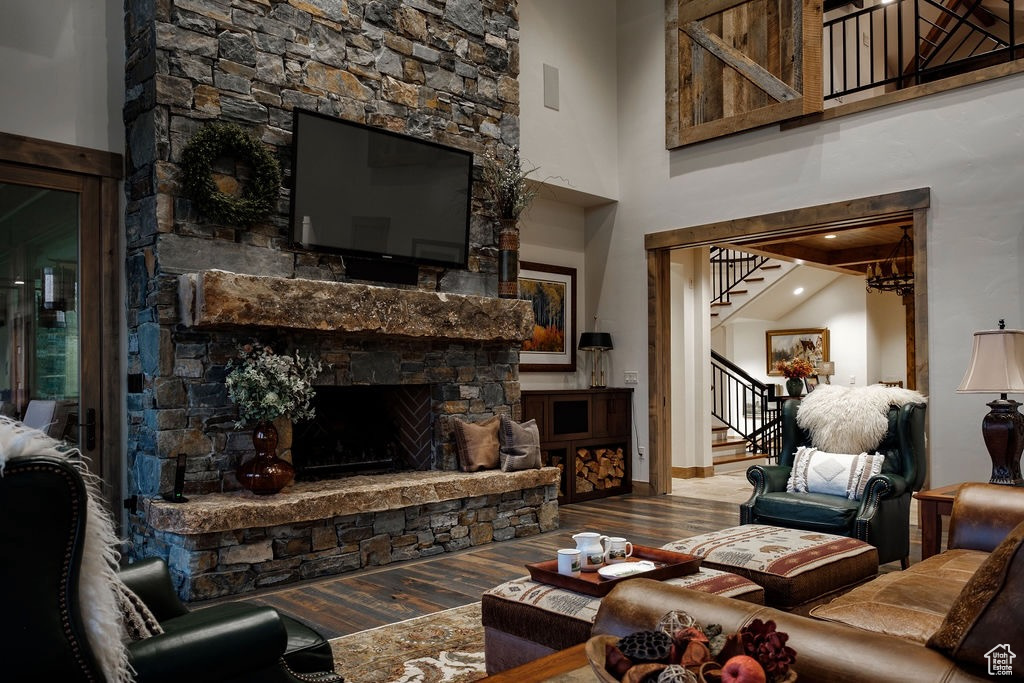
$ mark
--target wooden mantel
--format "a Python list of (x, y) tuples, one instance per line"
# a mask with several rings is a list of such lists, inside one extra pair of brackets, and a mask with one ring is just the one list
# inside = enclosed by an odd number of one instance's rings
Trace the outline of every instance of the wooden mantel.
[(530, 301), (404, 289), (343, 282), (247, 275), (217, 270), (205, 270), (179, 276), (179, 300), (182, 323), (194, 327), (251, 326), (304, 330), (331, 331), (416, 338), (461, 340), (484, 342), (520, 342), (532, 336), (534, 319)]

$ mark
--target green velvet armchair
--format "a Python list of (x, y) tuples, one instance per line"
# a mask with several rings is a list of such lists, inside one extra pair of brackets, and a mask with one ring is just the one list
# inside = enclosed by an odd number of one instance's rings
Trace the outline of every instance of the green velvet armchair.
[(747, 479), (755, 486), (751, 497), (739, 506), (741, 524), (755, 523), (834, 534), (857, 538), (872, 544), (878, 549), (880, 564), (900, 560), (905, 569), (909, 560), (909, 518), (911, 495), (923, 485), (926, 473), (924, 423), (926, 406), (922, 403), (909, 403), (902, 406), (891, 406), (888, 413), (889, 429), (875, 450), (886, 457), (881, 473), (869, 479), (861, 500), (850, 500), (844, 496), (787, 492), (787, 483), (798, 447), (811, 445), (810, 435), (797, 424), (798, 400), (787, 400), (782, 407), (782, 448), (777, 465), (754, 465), (747, 470)]
[[(32, 456), (8, 460), (0, 478), (0, 602), (4, 607), (4, 638), (0, 638), (1, 678), (6, 681), (105, 681), (103, 670), (87, 634), (88, 622), (101, 618), (86, 609), (80, 584), (87, 520), (88, 490), (75, 464), (54, 456)], [(242, 602), (227, 603), (191, 611), (177, 599), (164, 562), (153, 558), (121, 570), (122, 579), (148, 607), (164, 632), (128, 643), (128, 657), (138, 683), (188, 682), (283, 683), (342, 683), (342, 678), (334, 673), (330, 646), (315, 630), (268, 607)]]

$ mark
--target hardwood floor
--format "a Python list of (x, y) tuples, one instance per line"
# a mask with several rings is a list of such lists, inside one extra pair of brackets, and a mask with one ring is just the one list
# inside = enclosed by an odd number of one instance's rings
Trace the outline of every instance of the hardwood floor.
[[(659, 546), (671, 540), (732, 526), (739, 522), (736, 502), (682, 497), (677, 495), (646, 497), (627, 495), (560, 507), (560, 530), (425, 559), (415, 560), (305, 582), (244, 597), (248, 600), (270, 605), (317, 628), (325, 637), (331, 638), (476, 602), (484, 591), (500, 583), (528, 574), (524, 564), (554, 558), (558, 547), (576, 547), (570, 536), (585, 529), (625, 537), (637, 544)], [(911, 525), (912, 562), (920, 558), (919, 534), (915, 523)]]

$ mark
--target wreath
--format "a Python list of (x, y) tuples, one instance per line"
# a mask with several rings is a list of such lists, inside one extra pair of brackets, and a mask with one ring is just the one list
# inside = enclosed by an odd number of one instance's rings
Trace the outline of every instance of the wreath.
[[(180, 176), (184, 189), (204, 214), (220, 223), (238, 225), (248, 225), (265, 217), (273, 209), (281, 183), (281, 172), (278, 162), (262, 143), (236, 124), (214, 124), (204, 128), (194, 135), (182, 155)], [(237, 158), (247, 163), (252, 169), (253, 175), (246, 183), (241, 196), (228, 195), (219, 190), (212, 177), (212, 167), (218, 158), (226, 156)]]

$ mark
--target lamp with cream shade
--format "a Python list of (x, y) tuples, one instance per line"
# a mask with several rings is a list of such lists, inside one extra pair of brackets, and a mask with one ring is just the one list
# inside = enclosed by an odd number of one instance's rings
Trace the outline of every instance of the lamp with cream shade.
[(1020, 403), (1006, 396), (1011, 393), (1024, 393), (1024, 330), (1005, 329), (1005, 321), (999, 320), (999, 329), (975, 332), (971, 363), (958, 389), (958, 393), (999, 393), (1000, 398), (987, 404), (991, 409), (982, 422), (983, 437), (992, 462), (992, 472), (990, 483), (1017, 486), (1024, 486), (1021, 474), (1020, 462), (1024, 441), (1024, 416), (1018, 410)]

